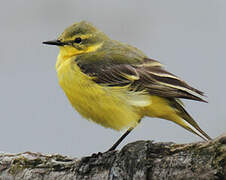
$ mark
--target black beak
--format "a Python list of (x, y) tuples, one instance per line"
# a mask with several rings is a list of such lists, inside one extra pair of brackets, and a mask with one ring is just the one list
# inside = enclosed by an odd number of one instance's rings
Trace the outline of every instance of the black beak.
[(59, 40), (53, 40), (51, 41), (47, 41), (43, 42), (43, 44), (52, 45), (60, 46), (64, 46), (66, 44), (64, 43)]

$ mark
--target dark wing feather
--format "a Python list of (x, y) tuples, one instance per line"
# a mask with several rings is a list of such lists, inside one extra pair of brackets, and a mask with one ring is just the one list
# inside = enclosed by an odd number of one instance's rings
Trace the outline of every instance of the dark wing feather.
[(203, 92), (200, 91), (190, 86), (185, 82), (176, 76), (170, 73), (163, 69), (162, 65), (158, 61), (151, 59), (145, 58), (142, 63), (130, 64), (110, 64), (106, 65), (102, 64), (94, 65), (96, 64), (88, 65), (79, 65), (82, 71), (93, 78), (96, 83), (107, 86), (124, 86), (129, 85), (131, 91), (145, 91), (153, 95), (157, 95), (162, 97), (171, 98), (182, 98), (189, 99), (207, 102), (198, 96), (203, 96)]
[[(161, 67), (163, 66), (154, 66), (154, 67), (150, 65), (150, 66), (147, 65), (142, 67), (142, 66), (138, 67), (137, 70), (139, 72), (140, 76), (140, 80), (145, 88), (150, 94), (154, 94), (159, 96), (171, 98), (182, 98), (195, 100), (200, 101), (205, 101), (200, 97), (198, 96), (203, 96), (204, 93), (190, 86), (184, 81), (182, 80), (178, 77), (168, 72)], [(135, 82), (135, 84), (139, 83), (140, 82)]]

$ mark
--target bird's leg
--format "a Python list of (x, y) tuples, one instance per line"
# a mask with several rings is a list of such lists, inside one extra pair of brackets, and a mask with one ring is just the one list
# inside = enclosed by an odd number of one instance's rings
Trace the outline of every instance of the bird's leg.
[(130, 128), (115, 142), (117, 143), (114, 143), (112, 147), (107, 151), (110, 151), (117, 149), (116, 148), (123, 140), (134, 128)]
[[(123, 140), (134, 128), (130, 128), (118, 139), (108, 151), (105, 152), (107, 152), (115, 150), (116, 148)], [(92, 158), (96, 158), (103, 155), (102, 154), (101, 152), (97, 152), (99, 153), (93, 153), (91, 156)]]

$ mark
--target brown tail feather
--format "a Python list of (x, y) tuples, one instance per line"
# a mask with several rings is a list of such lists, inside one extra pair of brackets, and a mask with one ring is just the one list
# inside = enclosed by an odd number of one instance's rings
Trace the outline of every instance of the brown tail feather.
[[(211, 139), (199, 126), (194, 120), (183, 107), (181, 104), (174, 99), (175, 100), (171, 100), (171, 104), (174, 108), (178, 110), (178, 115), (182, 118), (194, 128), (201, 134), (206, 138), (204, 139), (211, 140)], [(188, 130), (191, 131), (196, 134), (199, 135), (192, 130), (192, 129)]]

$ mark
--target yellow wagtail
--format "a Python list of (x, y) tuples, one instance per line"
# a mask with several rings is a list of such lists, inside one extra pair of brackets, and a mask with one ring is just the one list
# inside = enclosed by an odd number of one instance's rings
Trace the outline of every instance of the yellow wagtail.
[(60, 85), (74, 108), (84, 117), (97, 123), (105, 127), (117, 130), (128, 129), (120, 138), (109, 150), (114, 150), (120, 143), (136, 126), (144, 116), (155, 117), (173, 121), (184, 128), (206, 140), (212, 139), (205, 133), (185, 110), (182, 103), (178, 98), (182, 98), (206, 102), (201, 97), (204, 93), (188, 85), (178, 77), (166, 71), (158, 61), (149, 58), (142, 52), (136, 48), (111, 39), (91, 24), (83, 21), (66, 28), (57, 40), (44, 42), (44, 44), (57, 45), (60, 49), (56, 64), (56, 68)]

